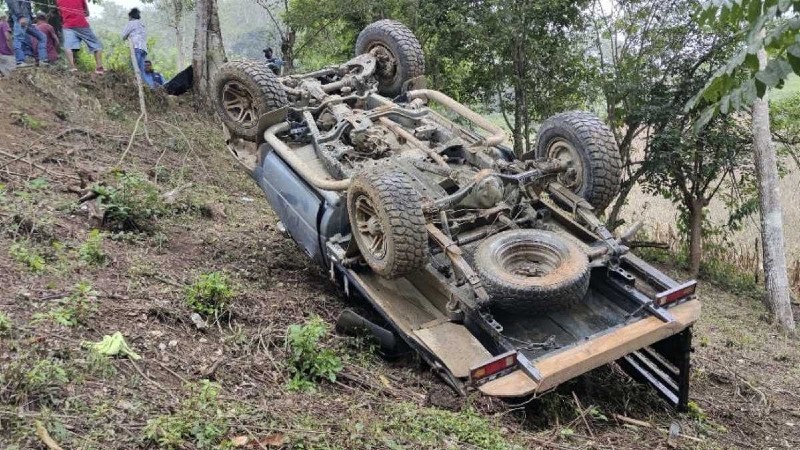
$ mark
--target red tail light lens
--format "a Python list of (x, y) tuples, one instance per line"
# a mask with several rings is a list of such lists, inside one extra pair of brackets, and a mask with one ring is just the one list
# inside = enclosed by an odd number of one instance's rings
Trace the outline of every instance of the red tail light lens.
[(694, 280), (690, 281), (663, 292), (656, 295), (655, 301), (655, 305), (661, 307), (673, 303), (677, 301), (694, 295), (695, 294), (697, 282)]
[(479, 366), (475, 367), (470, 370), (470, 380), (475, 381), (489, 377), (517, 365), (517, 351), (512, 351), (500, 355)]

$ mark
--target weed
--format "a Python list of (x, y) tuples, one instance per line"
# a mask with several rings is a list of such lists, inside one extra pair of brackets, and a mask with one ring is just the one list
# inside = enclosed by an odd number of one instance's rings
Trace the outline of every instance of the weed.
[(67, 370), (61, 361), (51, 358), (38, 358), (27, 352), (0, 369), (0, 399), (7, 402), (36, 400), (41, 401), (52, 400), (56, 395), (62, 386), (70, 381)]
[(0, 336), (4, 336), (10, 334), (13, 324), (11, 320), (8, 315), (4, 312), (0, 310)]
[(287, 331), (286, 342), (289, 352), (289, 370), (292, 374), (288, 389), (296, 391), (314, 390), (314, 382), (319, 379), (336, 380), (336, 376), (342, 369), (341, 359), (330, 349), (324, 348), (320, 345), (320, 340), (327, 335), (328, 329), (324, 321), (318, 316), (313, 316), (306, 324), (302, 325), (295, 324), (290, 326)]
[(706, 422), (708, 418), (705, 412), (697, 403), (693, 401), (689, 401), (687, 404), (687, 415), (691, 418), (701, 423)]
[(86, 323), (96, 309), (95, 301), (96, 297), (96, 293), (92, 290), (92, 286), (88, 282), (82, 281), (75, 286), (72, 294), (65, 298), (59, 300), (59, 306), (52, 309), (45, 314), (38, 314), (34, 315), (35, 320), (40, 320), (48, 318), (61, 325), (70, 327)]
[(116, 102), (112, 102), (112, 103), (106, 106), (105, 111), (109, 118), (116, 121), (121, 121), (125, 119), (125, 112), (123, 107)]
[(31, 272), (40, 273), (45, 270), (46, 266), (44, 258), (34, 249), (20, 242), (16, 242), (10, 246), (9, 252), (11, 257), (17, 262), (26, 266)]
[[(441, 447), (444, 441), (449, 442), (453, 448), (479, 448), (489, 450), (504, 450), (516, 447), (506, 441), (495, 426), (471, 408), (461, 412), (454, 412), (418, 406), (410, 403), (402, 403), (389, 407), (386, 415), (387, 419), (385, 431), (396, 437), (402, 437), (415, 442), (419, 447), (430, 448)], [(386, 446), (390, 441), (389, 437), (384, 437), (383, 441)]]
[(135, 173), (117, 173), (115, 182), (117, 186), (96, 185), (93, 189), (98, 196), (98, 201), (105, 210), (103, 218), (104, 225), (114, 230), (149, 230), (153, 228), (155, 219), (166, 212), (166, 206), (156, 186), (148, 181), (143, 175)]
[(234, 291), (227, 275), (221, 272), (212, 272), (210, 273), (202, 274), (197, 277), (194, 283), (187, 288), (185, 298), (186, 305), (195, 312), (205, 315), (218, 317), (228, 311), (228, 301), (234, 297)]
[(202, 379), (201, 383), (189, 385), (192, 395), (183, 401), (179, 409), (172, 414), (160, 416), (149, 420), (144, 430), (145, 438), (153, 442), (161, 448), (172, 449), (187, 447), (187, 441), (199, 449), (219, 448), (230, 427), (227, 417), (224, 416), (218, 403), (219, 385)]
[(88, 351), (86, 359), (86, 370), (90, 373), (104, 379), (110, 378), (116, 374), (116, 369), (112, 363), (111, 358), (91, 348)]
[(30, 189), (35, 191), (42, 190), (48, 186), (49, 185), (48, 181), (44, 178), (36, 178), (34, 179), (33, 179), (28, 182), (28, 186)]
[(29, 130), (39, 130), (45, 127), (45, 123), (42, 121), (33, 117), (26, 113), (18, 112), (13, 112), (11, 115), (14, 119), (15, 124)]
[(89, 234), (85, 242), (78, 249), (80, 260), (89, 265), (100, 266), (104, 265), (107, 260), (107, 256), (103, 250), (103, 235), (98, 229), (93, 229)]

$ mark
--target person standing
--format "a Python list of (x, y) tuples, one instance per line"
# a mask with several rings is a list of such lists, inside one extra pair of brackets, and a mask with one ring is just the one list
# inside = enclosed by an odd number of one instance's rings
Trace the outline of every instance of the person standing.
[(31, 45), (28, 36), (36, 38), (38, 42), (37, 49), (34, 49), (38, 54), (40, 65), (48, 65), (47, 60), (47, 38), (36, 27), (31, 24), (32, 13), (30, 0), (5, 0), (13, 22), (13, 37), (14, 41), (13, 45), (17, 67), (24, 67), (28, 65), (25, 62), (26, 55), (24, 49), (24, 45)]
[(15, 64), (15, 60), (11, 46), (12, 38), (11, 29), (8, 23), (7, 18), (5, 15), (0, 14), (0, 76), (7, 76), (14, 68)]
[(62, 20), (64, 42), (63, 45), (71, 71), (77, 71), (74, 59), (73, 50), (80, 50), (81, 42), (85, 42), (90, 52), (94, 53), (96, 65), (95, 73), (99, 74), (103, 74), (104, 70), (102, 62), (102, 44), (92, 30), (86, 18), (89, 16), (88, 6), (85, 0), (56, 0), (56, 4), (59, 10)]
[(55, 63), (58, 59), (58, 52), (57, 50), (60, 43), (58, 36), (53, 26), (47, 22), (46, 15), (42, 12), (38, 12), (36, 16), (36, 26), (42, 34), (46, 35), (47, 41), (46, 45), (47, 55), (47, 59), (49, 63)]
[(143, 80), (152, 88), (152, 77), (149, 82), (145, 77), (145, 62), (147, 54), (147, 47), (146, 30), (141, 18), (140, 12), (138, 8), (132, 8), (128, 14), (129, 21), (124, 28), (121, 34), (122, 40), (128, 40), (129, 38), (133, 45), (139, 72)]

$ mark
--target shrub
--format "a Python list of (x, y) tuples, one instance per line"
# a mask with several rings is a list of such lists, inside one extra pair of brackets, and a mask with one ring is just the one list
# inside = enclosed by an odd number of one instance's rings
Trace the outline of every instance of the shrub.
[(86, 323), (96, 309), (95, 301), (96, 293), (92, 290), (92, 286), (88, 282), (82, 281), (75, 286), (72, 294), (58, 301), (59, 305), (45, 314), (37, 314), (33, 317), (38, 320), (48, 318), (61, 325), (70, 327)]
[(198, 384), (189, 385), (193, 395), (183, 401), (179, 409), (172, 414), (159, 416), (149, 420), (144, 430), (145, 438), (155, 443), (159, 448), (174, 449), (187, 447), (187, 440), (191, 443), (193, 447), (200, 449), (220, 448), (224, 437), (229, 433), (229, 420), (224, 416), (218, 403), (219, 385), (202, 379)]
[(227, 275), (220, 272), (205, 273), (198, 276), (194, 283), (187, 288), (185, 298), (185, 303), (189, 308), (198, 313), (209, 316), (218, 316), (228, 311), (228, 302), (234, 295), (234, 291)]
[(109, 228), (117, 230), (151, 230), (154, 226), (154, 221), (167, 210), (159, 191), (157, 187), (148, 181), (143, 175), (136, 173), (116, 173), (115, 186), (96, 185), (93, 190), (97, 194), (100, 205), (105, 208), (103, 219), (104, 225)]
[(289, 383), (289, 389), (304, 391), (314, 389), (314, 382), (319, 379), (336, 380), (336, 376), (342, 369), (341, 359), (330, 349), (324, 348), (320, 345), (320, 340), (327, 335), (328, 329), (324, 321), (318, 316), (314, 316), (305, 324), (301, 325), (295, 324), (290, 326), (287, 331), (286, 342), (289, 352), (288, 364), (292, 377)]
[(11, 245), (9, 251), (11, 257), (16, 261), (26, 266), (31, 272), (38, 273), (43, 272), (46, 266), (44, 258), (34, 249), (20, 242), (18, 242)]
[(13, 325), (12, 321), (6, 313), (0, 310), (0, 336), (8, 335), (10, 332)]
[(91, 265), (99, 266), (104, 265), (107, 259), (107, 255), (103, 251), (102, 243), (103, 241), (103, 235), (99, 230), (93, 229), (89, 234), (86, 240), (79, 248), (79, 257), (82, 262)]
[(55, 397), (62, 386), (69, 382), (68, 372), (61, 361), (53, 358), (37, 358), (28, 352), (4, 366), (0, 365), (0, 400), (11, 403), (17, 401), (48, 401)]

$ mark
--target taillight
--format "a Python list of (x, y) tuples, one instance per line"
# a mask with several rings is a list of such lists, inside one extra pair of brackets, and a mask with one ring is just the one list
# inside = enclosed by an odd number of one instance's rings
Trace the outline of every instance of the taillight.
[(510, 351), (494, 358), (485, 363), (470, 370), (470, 380), (475, 381), (492, 376), (505, 370), (517, 366), (517, 351)]
[(660, 293), (655, 296), (655, 305), (661, 307), (691, 296), (695, 294), (697, 282), (694, 279), (685, 283)]

